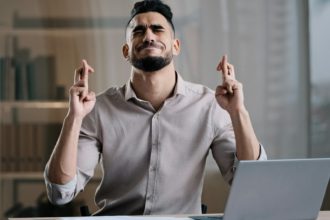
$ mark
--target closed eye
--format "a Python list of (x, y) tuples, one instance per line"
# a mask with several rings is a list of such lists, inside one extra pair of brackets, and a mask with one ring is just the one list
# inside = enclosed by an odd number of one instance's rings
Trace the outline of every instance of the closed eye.
[(139, 25), (135, 27), (132, 32), (134, 33), (132, 34), (143, 33), (144, 33), (146, 29), (146, 27), (142, 25)]
[[(143, 25), (139, 25), (135, 27), (132, 32), (134, 35), (137, 34), (144, 34), (146, 32), (147, 28), (147, 27)], [(164, 27), (160, 25), (154, 24), (155, 25), (150, 25), (150, 27), (149, 27), (152, 31), (153, 33), (157, 33), (162, 32), (166, 29)]]
[(150, 27), (154, 33), (159, 32), (161, 32), (165, 30), (163, 26), (159, 25), (151, 25)]

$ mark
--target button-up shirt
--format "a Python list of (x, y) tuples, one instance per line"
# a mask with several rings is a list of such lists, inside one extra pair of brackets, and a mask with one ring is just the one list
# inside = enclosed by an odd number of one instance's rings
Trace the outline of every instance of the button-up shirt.
[[(52, 202), (60, 204), (69, 202), (81, 191), (92, 177), (97, 164), (101, 163), (103, 177), (95, 196), (95, 201), (100, 210), (96, 213), (105, 215), (154, 214), (176, 214), (201, 213), (201, 198), (205, 165), (210, 150), (223, 176), (230, 184), (235, 168), (236, 154), (235, 139), (231, 120), (228, 113), (219, 106), (212, 90), (204, 86), (184, 81), (177, 73), (177, 80), (173, 95), (165, 101), (162, 107), (157, 112), (149, 102), (139, 99), (132, 88), (129, 80), (124, 86), (111, 88), (98, 95), (94, 109), (84, 119), (79, 137), (78, 152), (77, 173), (74, 179), (65, 185), (52, 184), (47, 177), (48, 165), (45, 170), (45, 178), (49, 198)], [(266, 155), (261, 145), (259, 159), (266, 159)]]

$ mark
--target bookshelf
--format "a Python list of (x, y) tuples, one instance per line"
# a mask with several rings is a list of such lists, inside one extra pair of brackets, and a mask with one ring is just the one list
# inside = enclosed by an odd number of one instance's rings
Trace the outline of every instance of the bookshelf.
[[(97, 0), (92, 2), (77, 0), (70, 1), (60, 0), (56, 2), (33, 0), (28, 3), (17, 0), (8, 2), (0, 1), (0, 8), (7, 8), (0, 16), (0, 158), (0, 220), (5, 218), (4, 213), (18, 202), (27, 207), (35, 206), (38, 198), (45, 190), (43, 175), (43, 170), (56, 142), (61, 129), (62, 123), (68, 108), (68, 91), (73, 82), (73, 72), (83, 58), (87, 59), (98, 71), (98, 81), (91, 76), (90, 83), (90, 88), (97, 93), (108, 87), (108, 81), (121, 85), (123, 80), (107, 74), (113, 62), (118, 66), (118, 57), (115, 61), (109, 61), (109, 53), (105, 42), (112, 38), (115, 46), (111, 46), (111, 50), (121, 58), (120, 50), (124, 34), (123, 28), (126, 18), (118, 15), (110, 2)], [(93, 199), (95, 190), (101, 178), (101, 171), (97, 168), (95, 176), (86, 190), (78, 198), (90, 207), (91, 211), (95, 211)], [(91, 10), (90, 4), (97, 5), (105, 4), (104, 8), (110, 8), (111, 13), (107, 10), (103, 12)], [(128, 76), (122, 75), (122, 79), (126, 80)], [(117, 15), (114, 18), (108, 15)], [(124, 5), (132, 3), (127, 1)]]
[(1, 170), (2, 174), (18, 172), (19, 175), (26, 174), (26, 172), (42, 172), (42, 171), (55, 143), (61, 128), (61, 123), (67, 111), (68, 105), (67, 101), (2, 101), (0, 107), (1, 129)]
[(1, 215), (0, 219), (5, 219), (4, 213), (16, 204), (21, 204), (25, 207), (34, 207), (37, 200), (45, 191), (43, 180), (43, 170), (55, 144), (61, 128), (61, 124), (68, 108), (68, 101), (50, 100), (2, 100), (0, 103), (0, 144), (1, 148), (0, 155), (0, 211)]

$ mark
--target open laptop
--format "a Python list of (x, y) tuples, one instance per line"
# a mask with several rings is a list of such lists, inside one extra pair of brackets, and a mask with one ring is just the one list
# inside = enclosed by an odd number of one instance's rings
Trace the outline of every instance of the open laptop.
[(193, 216), (192, 219), (200, 220), (204, 219), (243, 220), (312, 220), (317, 218), (330, 177), (330, 158), (320, 158), (316, 159), (292, 159), (278, 160), (256, 161), (242, 161), (238, 164), (225, 208), (224, 216), (214, 216), (210, 217), (202, 216)]

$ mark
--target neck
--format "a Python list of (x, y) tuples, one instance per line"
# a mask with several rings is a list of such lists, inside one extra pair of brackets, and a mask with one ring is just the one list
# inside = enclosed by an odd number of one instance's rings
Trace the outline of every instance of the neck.
[(174, 67), (173, 63), (171, 63), (159, 71), (151, 72), (143, 72), (132, 68), (131, 79), (132, 86), (138, 98), (150, 102), (153, 107), (157, 110), (161, 108), (165, 100), (172, 95), (176, 82), (176, 76)]

